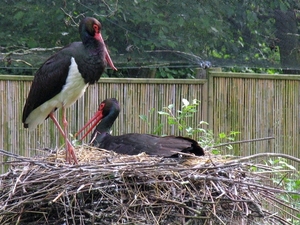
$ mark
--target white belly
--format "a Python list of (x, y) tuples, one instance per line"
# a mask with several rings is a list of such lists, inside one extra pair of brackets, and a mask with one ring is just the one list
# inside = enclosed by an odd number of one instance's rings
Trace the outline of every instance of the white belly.
[(71, 64), (69, 68), (69, 73), (67, 78), (66, 83), (63, 87), (62, 91), (51, 99), (47, 101), (38, 107), (30, 113), (25, 122), (30, 130), (34, 129), (37, 125), (42, 123), (47, 117), (55, 108), (59, 109), (63, 106), (68, 107), (71, 105), (83, 95), (85, 91), (89, 84), (85, 84), (84, 80), (79, 72), (78, 67), (76, 63), (74, 58), (72, 56), (71, 60)]

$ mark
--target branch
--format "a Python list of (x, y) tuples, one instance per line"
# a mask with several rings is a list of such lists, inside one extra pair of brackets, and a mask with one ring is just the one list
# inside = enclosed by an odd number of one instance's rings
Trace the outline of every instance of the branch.
[(221, 144), (214, 146), (208, 148), (208, 150), (212, 148), (222, 147), (225, 146), (233, 144), (237, 144), (244, 143), (253, 142), (266, 140), (275, 139), (274, 137), (264, 137), (266, 138), (261, 138), (246, 140), (231, 142)]
[(292, 160), (293, 161), (300, 163), (300, 159), (293, 156), (281, 153), (260, 153), (253, 155), (244, 157), (237, 159), (226, 162), (225, 164), (238, 163), (245, 161), (249, 161), (255, 159), (255, 158), (266, 157), (280, 157)]
[(39, 48), (23, 49), (19, 49), (3, 54), (5, 57), (9, 56), (13, 54), (16, 55), (24, 55), (29, 54), (33, 52), (44, 51), (50, 51), (60, 49), (63, 47), (53, 47), (51, 48)]
[(7, 156), (14, 158), (23, 160), (24, 157), (21, 156), (10, 152), (6, 151), (2, 149), (0, 149), (0, 153)]
[(190, 56), (199, 60), (203, 60), (202, 58), (194, 54), (180, 51), (174, 50), (153, 50), (149, 51), (145, 51), (145, 52), (152, 53), (158, 53), (156, 52), (161, 53), (161, 52), (165, 53), (175, 53), (185, 55)]
[[(62, 10), (64, 14), (70, 18), (75, 25), (71, 24), (69, 25), (74, 26), (78, 27), (80, 25), (77, 23), (76, 22), (73, 18), (73, 16), (68, 13), (61, 7), (60, 9)], [(79, 15), (74, 18), (77, 18), (81, 16), (84, 17), (84, 14), (79, 14)]]
[(13, 58), (12, 60), (17, 62), (21, 62), (31, 67), (32, 67), (32, 64), (29, 63), (23, 60), (17, 59), (19, 60), (14, 60)]
[(252, 182), (245, 180), (246, 181), (239, 179), (233, 179), (222, 177), (218, 177), (210, 175), (200, 174), (202, 175), (196, 174), (191, 174), (187, 176), (187, 177), (192, 180), (198, 180), (211, 181), (215, 181), (226, 182), (232, 184), (238, 184), (245, 185), (249, 187), (255, 187), (263, 191), (270, 191), (274, 193), (279, 193), (292, 194), (299, 195), (299, 192), (295, 191), (290, 191), (282, 189), (276, 188), (262, 184)]

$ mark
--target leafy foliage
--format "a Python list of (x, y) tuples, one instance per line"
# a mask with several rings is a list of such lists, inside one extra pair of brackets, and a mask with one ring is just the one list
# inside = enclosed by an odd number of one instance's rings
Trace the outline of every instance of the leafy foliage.
[[(273, 173), (274, 171), (273, 180), (274, 184), (283, 188), (284, 190), (296, 192), (300, 190), (300, 172), (292, 165), (288, 163), (287, 159), (279, 157), (275, 159), (273, 159), (269, 158), (265, 163), (269, 168), (272, 168)], [(298, 194), (289, 194), (283, 193), (278, 196), (281, 200), (281, 201), (294, 208), (300, 210), (300, 195)], [(300, 215), (298, 215), (298, 219), (293, 218), (289, 219), (289, 221), (296, 225), (300, 224)], [(251, 167), (251, 171), (255, 171), (259, 174), (264, 169), (260, 169), (256, 166)], [(292, 171), (293, 173), (290, 172)]]
[[(213, 0), (207, 1), (153, 1), (139, 0), (124, 2), (113, 0), (93, 1), (62, 1), (54, 0), (41, 2), (36, 0), (24, 1), (13, 1), (5, 0), (0, 10), (0, 34), (1, 52), (7, 54), (14, 52), (22, 53), (33, 48), (47, 48), (66, 45), (71, 42), (78, 41), (77, 26), (80, 19), (84, 16), (93, 16), (99, 19), (103, 25), (103, 35), (111, 53), (119, 68), (128, 69), (134, 67), (149, 67), (154, 68), (178, 66), (185, 67), (192, 65), (196, 68), (203, 59), (211, 60), (214, 66), (237, 67), (280, 67), (280, 65), (291, 61), (291, 65), (281, 65), (283, 67), (298, 67), (300, 58), (297, 52), (291, 50), (299, 48), (299, 41), (296, 36), (299, 25), (297, 20), (300, 3), (294, 0), (283, 1), (279, 0), (254, 1), (250, 2)], [(49, 56), (52, 52), (46, 52), (40, 61), (33, 57), (35, 53), (31, 52), (30, 57), (26, 52), (26, 60), (33, 64), (35, 68), (39, 66), (45, 57)], [(177, 77), (166, 69), (158, 72), (160, 77)], [(6, 66), (10, 66), (6, 56), (2, 63)], [(12, 66), (25, 66), (21, 62), (17, 63), (13, 62)], [(283, 61), (284, 57), (290, 60)]]
[[(166, 135), (162, 133), (164, 125), (170, 127), (175, 126), (175, 128), (180, 130), (184, 136), (196, 137), (201, 146), (205, 148), (209, 147), (212, 148), (212, 153), (216, 154), (220, 154), (220, 151), (212, 147), (214, 146), (226, 142), (234, 140), (234, 137), (240, 132), (234, 131), (230, 131), (228, 134), (224, 132), (219, 133), (217, 136), (213, 134), (213, 131), (208, 129), (203, 128), (203, 126), (208, 126), (208, 123), (204, 121), (200, 121), (195, 127), (189, 126), (188, 119), (192, 117), (197, 112), (197, 108), (199, 104), (199, 100), (195, 99), (191, 102), (186, 99), (182, 99), (182, 104), (181, 109), (175, 110), (173, 104), (163, 108), (162, 110), (157, 112), (160, 115), (167, 118), (167, 125), (162, 123), (158, 123), (153, 130), (153, 134), (162, 135)], [(150, 125), (147, 115), (141, 115), (138, 117)], [(232, 149), (232, 145), (227, 145), (225, 148)], [(150, 112), (151, 114), (155, 112), (155, 109), (151, 109)]]

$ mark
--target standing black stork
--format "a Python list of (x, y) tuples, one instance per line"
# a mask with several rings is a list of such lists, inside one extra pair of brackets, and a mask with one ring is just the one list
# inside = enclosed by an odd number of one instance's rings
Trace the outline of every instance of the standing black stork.
[[(101, 25), (99, 21), (94, 18), (86, 17), (80, 22), (79, 31), (82, 42), (74, 42), (66, 46), (50, 57), (39, 69), (35, 74), (31, 88), (23, 110), (22, 122), (24, 123), (24, 127), (33, 130), (39, 124), (49, 117), (52, 119), (65, 139), (66, 145), (66, 160), (70, 161), (69, 153), (71, 155), (75, 163), (78, 163), (74, 153), (74, 149), (67, 136), (67, 128), (68, 124), (66, 118), (66, 108), (73, 104), (79, 98), (83, 95), (89, 84), (93, 84), (98, 81), (108, 63), (112, 69), (117, 70), (112, 61), (107, 50), (103, 39), (101, 35)], [(62, 129), (54, 115), (54, 111), (59, 108), (62, 108), (63, 114), (62, 118), (64, 129)]]
[(90, 144), (96, 147), (102, 148), (123, 154), (134, 155), (144, 152), (149, 155), (154, 155), (166, 157), (174, 157), (178, 156), (178, 152), (192, 153), (198, 156), (204, 156), (204, 151), (195, 140), (186, 137), (176, 136), (166, 136), (162, 137), (148, 134), (131, 133), (118, 136), (112, 136), (109, 132), (120, 111), (120, 107), (118, 102), (115, 98), (111, 98), (105, 100), (101, 103), (97, 112), (76, 135), (80, 134), (85, 128), (91, 125), (90, 129), (85, 134), (81, 139), (87, 136), (96, 125), (96, 127), (92, 134)]

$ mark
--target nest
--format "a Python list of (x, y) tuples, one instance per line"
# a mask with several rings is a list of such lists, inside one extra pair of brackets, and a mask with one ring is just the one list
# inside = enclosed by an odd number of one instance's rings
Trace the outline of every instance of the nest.
[[(142, 154), (135, 156), (120, 155), (109, 151), (96, 149), (82, 145), (75, 150), (80, 165), (70, 165), (65, 162), (64, 151), (44, 157), (28, 158), (15, 155), (1, 150), (2, 154), (10, 156), (14, 159), (7, 163), (11, 165), (8, 172), (0, 176), (0, 224), (187, 224), (290, 224), (286, 218), (294, 217), (299, 211), (285, 204), (280, 198), (281, 194), (291, 193), (273, 185), (271, 169), (262, 164), (253, 164), (250, 160), (240, 159), (235, 160), (214, 156), (207, 153), (205, 157), (190, 156), (185, 154), (177, 159), (169, 159)], [(249, 168), (255, 166), (261, 173), (251, 172)]]

